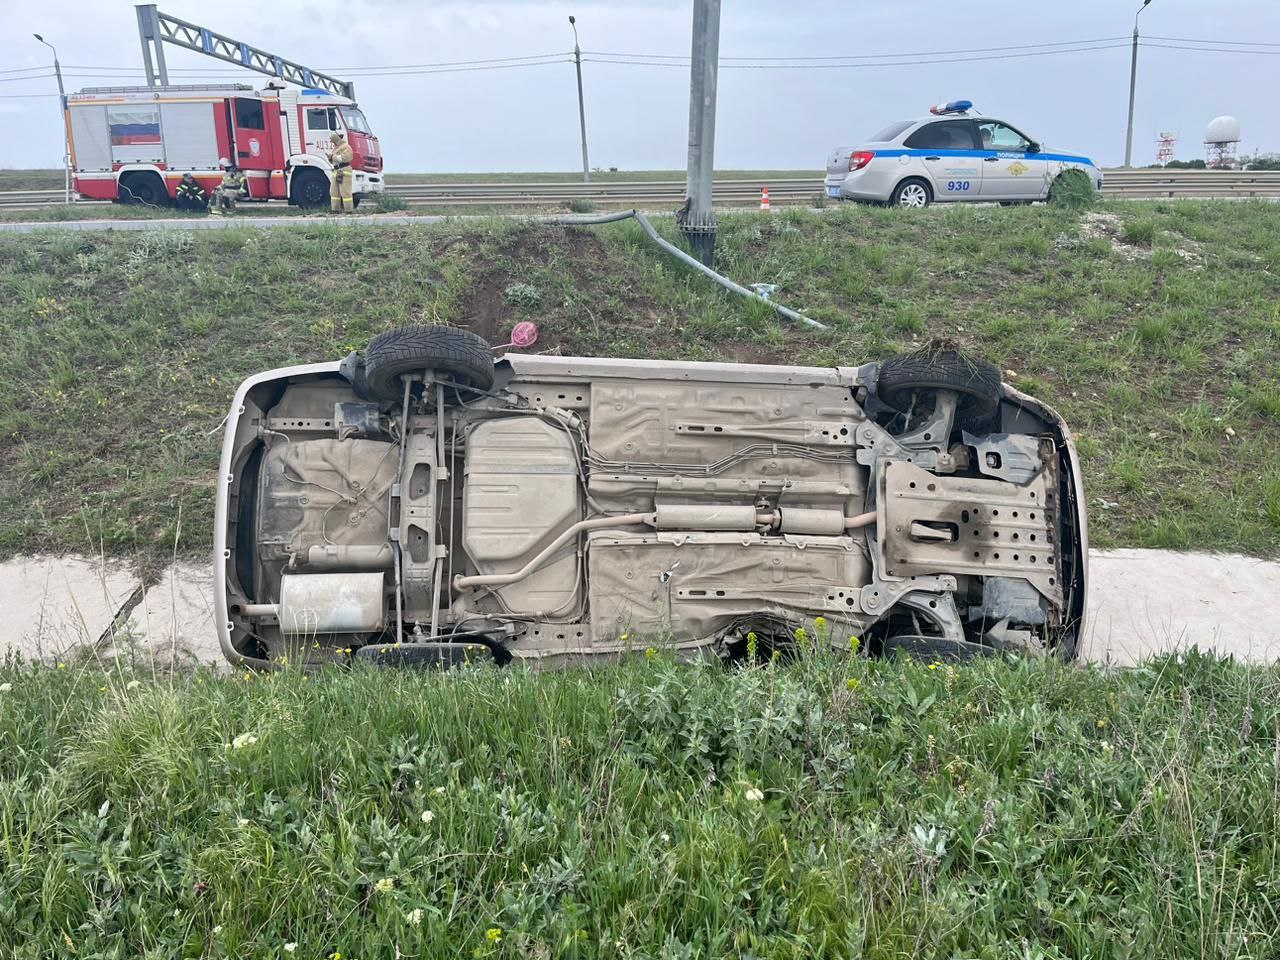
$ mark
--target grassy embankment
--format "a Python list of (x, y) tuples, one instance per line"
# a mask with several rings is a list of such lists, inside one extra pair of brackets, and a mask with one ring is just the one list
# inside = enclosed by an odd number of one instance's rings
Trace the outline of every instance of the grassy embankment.
[(675, 667), (653, 651), (622, 667), (551, 674), (473, 669), (441, 676), (365, 670), (223, 678), (200, 674), (163, 681), (93, 668), (0, 668), (0, 954), (18, 960), (54, 957), (335, 957), (796, 958), (860, 956), (1274, 958), (1280, 950), (1279, 673), (1195, 656), (1111, 675), (1050, 662), (982, 662), (964, 668), (815, 657), (789, 667)]
[(722, 291), (652, 248), (634, 224), (575, 230), (490, 220), (378, 229), (332, 226), (206, 234), (43, 234), (0, 240), (0, 553), (97, 548), (142, 555), (207, 549), (220, 418), (239, 379), (275, 365), (340, 356), (392, 325), (409, 321), (463, 324), (499, 343), (516, 320), (535, 319), (544, 329), (540, 348), (571, 354), (832, 364), (862, 362), (938, 336), (951, 338), (998, 361), (1012, 382), (1058, 407), (1079, 432), (1095, 544), (1227, 549), (1274, 557), (1280, 545), (1280, 228), (1273, 204), (1185, 202), (1116, 203), (1086, 215), (1049, 207), (902, 210), (862, 208), (723, 217), (717, 265), (740, 282), (778, 282), (780, 300), (834, 326), (829, 336), (805, 332)]

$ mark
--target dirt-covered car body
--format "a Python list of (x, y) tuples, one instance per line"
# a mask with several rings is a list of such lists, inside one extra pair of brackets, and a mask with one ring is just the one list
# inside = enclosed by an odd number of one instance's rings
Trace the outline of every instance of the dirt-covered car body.
[(993, 410), (967, 407), (964, 390), (935, 389), (927, 370), (886, 402), (881, 363), (836, 368), (508, 355), (493, 365), (491, 382), (473, 386), (445, 361), (371, 385), (360, 357), (262, 372), (240, 385), (227, 422), (216, 502), (215, 615), (223, 652), (234, 663), (262, 666), (283, 658), (317, 660), (353, 654), (404, 662), (451, 659), (458, 651), (545, 662), (618, 654), (652, 645), (727, 656), (742, 651), (748, 635), (773, 648), (807, 636), (846, 647), (855, 635), (869, 648), (964, 654), (1003, 649), (1072, 654), (1084, 618), (1086, 531), (1078, 461), (1067, 426), (1043, 404), (997, 382)]

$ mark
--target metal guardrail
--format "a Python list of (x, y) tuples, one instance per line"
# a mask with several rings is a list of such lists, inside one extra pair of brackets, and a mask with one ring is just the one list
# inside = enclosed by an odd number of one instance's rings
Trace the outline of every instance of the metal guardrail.
[[(388, 192), (411, 205), (452, 206), (557, 206), (575, 198), (622, 205), (651, 203), (678, 204), (684, 199), (685, 181), (633, 181), (518, 183), (389, 183)], [(1103, 196), (1119, 198), (1280, 198), (1280, 171), (1132, 170), (1104, 170)], [(757, 180), (732, 179), (715, 181), (717, 202), (748, 206), (758, 201), (761, 187), (767, 183), (772, 203), (812, 202), (823, 194), (822, 180), (806, 179)], [(62, 203), (62, 190), (0, 191), (0, 209), (34, 209)], [(77, 205), (93, 206), (106, 201), (77, 201)]]

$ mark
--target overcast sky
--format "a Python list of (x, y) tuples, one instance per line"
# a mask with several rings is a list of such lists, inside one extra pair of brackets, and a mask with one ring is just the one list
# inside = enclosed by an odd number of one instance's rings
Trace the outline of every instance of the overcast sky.
[[(1084, 152), (1105, 166), (1123, 160), (1129, 65), (1128, 39), (1139, 0), (987, 0), (979, 4), (916, 0), (723, 0), (721, 57), (808, 57), (920, 53), (1119, 37), (1117, 48), (1002, 60), (828, 69), (720, 69), (716, 158), (718, 169), (818, 168), (829, 148), (861, 140), (893, 119), (918, 115), (938, 100), (969, 97), (982, 112), (1014, 122), (1049, 145)], [(159, 8), (318, 68), (404, 65), (563, 53), (573, 49), (567, 15), (576, 14), (583, 51), (688, 56), (692, 0), (537, 2), (428, 2), (424, 0), (164, 0)], [(573, 64), (559, 61), (546, 66), (356, 78), (356, 97), (380, 138), (389, 171), (569, 171), (581, 165)], [(1177, 131), (1180, 158), (1202, 157), (1204, 129), (1211, 118), (1229, 112), (1241, 121), (1244, 152), (1280, 150), (1280, 3), (1275, 0), (1154, 0), (1139, 21), (1145, 36), (1273, 45), (1271, 55), (1144, 47), (1140, 49), (1134, 163), (1152, 162), (1157, 131)], [(8, 80), (16, 69), (48, 63), (50, 54), (29, 35), (38, 31), (57, 44), (70, 90), (116, 82), (142, 82), (135, 13), (126, 0), (3, 0), (6, 28), (0, 39), (0, 107), (9, 134), (0, 139), (0, 167), (57, 166), (61, 152), (56, 98), (20, 96), (55, 90), (53, 78)], [(683, 169), (686, 159), (688, 67), (583, 63), (591, 165), (627, 169)], [(216, 61), (167, 45), (169, 67), (219, 71)], [(136, 67), (136, 80), (88, 77), (83, 67)]]

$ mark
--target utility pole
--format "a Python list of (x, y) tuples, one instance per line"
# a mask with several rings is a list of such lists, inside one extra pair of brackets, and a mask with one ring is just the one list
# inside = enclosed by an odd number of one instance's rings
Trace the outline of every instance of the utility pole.
[(59, 104), (60, 122), (64, 135), (64, 154), (63, 158), (64, 176), (64, 203), (71, 203), (70, 174), (70, 152), (67, 125), (67, 103), (60, 66), (55, 47), (39, 34), (32, 34), (35, 39), (49, 48), (53, 52), (55, 73), (59, 94)]
[(1134, 27), (1132, 37), (1131, 70), (1128, 111), (1128, 118), (1124, 167), (1129, 169), (1132, 165), (1132, 144), (1133, 138), (1137, 59), (1139, 42), (1138, 17), (1142, 12), (1153, 0), (1144, 0), (1135, 14)]
[(585, 122), (585, 113), (581, 63), (582, 63), (575, 18), (572, 14), (568, 19), (570, 24), (573, 29), (575, 42), (574, 53), (577, 81), (578, 100), (580, 120), (582, 156), (583, 182), (590, 182), (590, 173)]
[(680, 228), (700, 261), (710, 268), (714, 258), (716, 226), (712, 205), (714, 162), (714, 146), (720, 16), (720, 0), (694, 0), (692, 31), (689, 126), (686, 209), (680, 220)]

